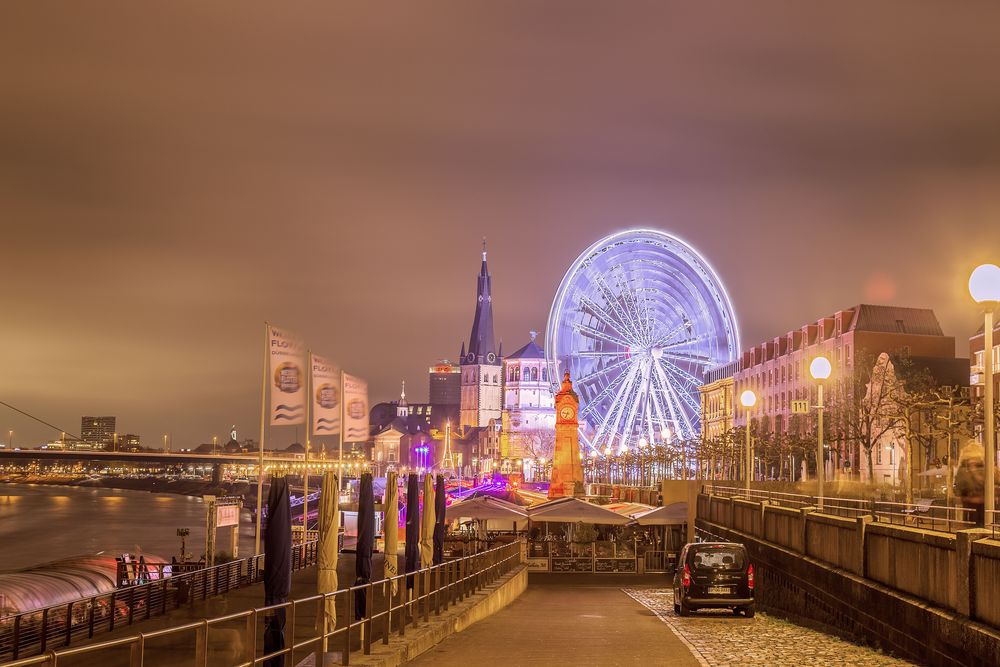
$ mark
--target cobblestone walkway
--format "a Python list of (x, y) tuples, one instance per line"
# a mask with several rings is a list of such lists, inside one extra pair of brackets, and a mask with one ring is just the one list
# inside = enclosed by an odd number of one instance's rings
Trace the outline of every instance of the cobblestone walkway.
[(807, 665), (811, 667), (844, 666), (883, 667), (912, 665), (907, 661), (885, 655), (874, 649), (864, 647), (760, 613), (753, 618), (735, 617), (730, 610), (702, 610), (682, 619), (673, 612), (673, 594), (671, 589), (626, 588), (624, 592), (649, 609), (677, 635), (681, 638), (704, 667), (763, 665)]

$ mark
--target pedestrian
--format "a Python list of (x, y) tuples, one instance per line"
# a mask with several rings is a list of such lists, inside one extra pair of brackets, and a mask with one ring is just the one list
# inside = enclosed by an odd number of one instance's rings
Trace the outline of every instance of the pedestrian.
[(954, 482), (954, 491), (961, 501), (963, 508), (972, 511), (967, 513), (967, 520), (972, 520), (977, 527), (983, 527), (985, 523), (984, 491), (985, 487), (985, 467), (983, 447), (971, 439), (960, 452), (959, 465)]

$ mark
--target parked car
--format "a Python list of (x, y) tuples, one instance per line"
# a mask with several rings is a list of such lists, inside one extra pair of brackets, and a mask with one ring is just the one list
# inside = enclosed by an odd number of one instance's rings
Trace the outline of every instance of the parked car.
[(742, 613), (749, 618), (755, 614), (754, 586), (754, 569), (744, 545), (736, 543), (688, 543), (681, 552), (673, 581), (674, 609), (679, 616), (687, 616), (693, 611), (704, 608), (731, 608), (734, 614)]

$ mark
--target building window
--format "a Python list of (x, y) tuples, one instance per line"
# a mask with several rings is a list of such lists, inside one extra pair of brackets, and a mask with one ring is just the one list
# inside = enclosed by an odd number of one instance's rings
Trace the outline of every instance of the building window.
[(883, 464), (882, 463), (882, 447), (877, 445), (876, 446), (877, 449), (876, 454), (876, 463), (879, 465)]
[(387, 453), (387, 462), (394, 463), (398, 461), (398, 456), (397, 451), (395, 447), (390, 447)]
[(536, 382), (538, 381), (538, 368), (536, 367), (532, 367), (531, 370), (531, 381)]

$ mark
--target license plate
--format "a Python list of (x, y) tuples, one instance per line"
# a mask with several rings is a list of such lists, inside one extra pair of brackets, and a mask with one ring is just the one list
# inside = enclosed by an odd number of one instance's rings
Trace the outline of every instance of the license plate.
[(711, 594), (727, 595), (731, 593), (731, 588), (723, 586), (713, 586), (708, 588), (708, 593)]

